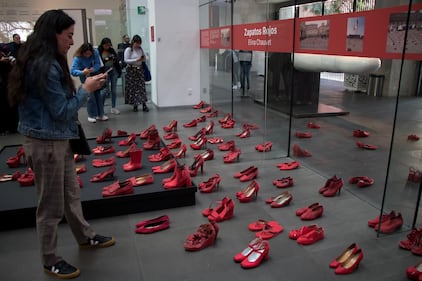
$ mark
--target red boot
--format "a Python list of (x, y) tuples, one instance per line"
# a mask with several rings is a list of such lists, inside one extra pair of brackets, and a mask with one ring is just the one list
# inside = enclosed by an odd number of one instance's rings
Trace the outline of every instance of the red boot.
[(140, 169), (142, 166), (142, 150), (138, 149), (130, 152), (130, 161), (128, 162), (129, 163), (123, 164), (123, 170), (126, 171), (132, 171)]

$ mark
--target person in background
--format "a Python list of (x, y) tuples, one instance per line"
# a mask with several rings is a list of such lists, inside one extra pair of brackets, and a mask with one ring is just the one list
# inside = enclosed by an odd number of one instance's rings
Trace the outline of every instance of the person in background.
[(119, 76), (120, 78), (121, 73), (121, 69), (116, 51), (113, 49), (111, 39), (106, 37), (102, 39), (98, 49), (100, 56), (105, 67), (113, 69), (108, 73), (108, 79), (106, 85), (106, 87), (102, 90), (103, 92), (101, 96), (105, 99), (105, 93), (109, 88), (111, 86), (110, 90), (111, 94), (111, 104), (112, 102), (111, 111), (112, 114), (120, 114), (120, 111), (116, 107), (116, 98), (117, 80)]
[(7, 93), (8, 89), (8, 77), (12, 67), (15, 61), (15, 58), (7, 55), (11, 52), (7, 44), (0, 44), (0, 135), (6, 135), (10, 133), (17, 133), (18, 117), (18, 111), (16, 106), (10, 106), (8, 99)]
[[(81, 83), (85, 82), (86, 78), (95, 73), (98, 72), (101, 66), (101, 60), (98, 51), (93, 48), (92, 44), (88, 43), (83, 43), (75, 52), (72, 63), (71, 68), (71, 75), (75, 76), (80, 78)], [(109, 119), (104, 113), (104, 102), (103, 98), (101, 94), (101, 90), (98, 90), (88, 97), (87, 105), (88, 121), (94, 124), (98, 120), (105, 121)]]
[(240, 80), (242, 89), (245, 89), (245, 83), (246, 85), (246, 89), (249, 90), (250, 88), (250, 72), (252, 65), (252, 51), (239, 50), (239, 58), (241, 70)]
[(147, 100), (145, 84), (144, 71), (142, 66), (142, 62), (146, 61), (146, 56), (141, 46), (142, 40), (139, 35), (134, 35), (131, 42), (131, 47), (127, 48), (124, 53), (124, 60), (127, 65), (126, 72), (125, 97), (125, 103), (128, 104), (133, 105), (133, 111), (136, 112), (138, 111), (138, 105), (142, 103), (142, 110), (147, 113), (149, 109), (146, 104)]
[(232, 50), (233, 66), (233, 84), (232, 88), (235, 89), (239, 89), (241, 86), (239, 75), (240, 69), (240, 64), (238, 55), (238, 51), (234, 50)]
[(19, 50), (22, 45), (22, 44), (21, 40), (20, 35), (15, 33), (12, 36), (13, 41), (8, 44), (9, 50), (10, 48), (10, 53), (9, 55), (15, 58), (17, 57), (17, 54)]
[(111, 246), (115, 244), (115, 238), (96, 234), (84, 217), (81, 204), (80, 190), (75, 169), (74, 156), (68, 140), (78, 138), (78, 110), (86, 101), (88, 96), (102, 87), (107, 78), (107, 74), (101, 74), (84, 79), (84, 83), (76, 89), (70, 74), (67, 61), (67, 53), (73, 42), (73, 38), (75, 21), (71, 17), (61, 10), (50, 10), (43, 13), (36, 22), (32, 33), (21, 47), (16, 62), (9, 76), (9, 98), (12, 103), (18, 105), (19, 111), (19, 120), (18, 131), (25, 136), (24, 147), (27, 163), (34, 173), (37, 197), (36, 223), (44, 271), (59, 278), (74, 278), (80, 274), (80, 270), (68, 263), (57, 254), (58, 227), (64, 216), (77, 242), (81, 248), (98, 248)]
[(117, 49), (118, 47), (118, 55), (120, 63), (122, 68), (126, 67), (126, 63), (124, 61), (124, 52), (126, 49), (127, 48), (131, 46), (130, 42), (130, 38), (128, 34), (126, 34), (122, 36), (122, 42), (118, 44)]

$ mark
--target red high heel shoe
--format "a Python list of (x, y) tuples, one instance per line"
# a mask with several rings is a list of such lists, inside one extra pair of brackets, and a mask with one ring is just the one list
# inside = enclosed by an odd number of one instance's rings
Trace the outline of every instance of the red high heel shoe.
[(110, 185), (103, 188), (102, 195), (104, 197), (109, 197), (121, 195), (125, 195), (134, 193), (134, 191), (132, 183), (130, 180), (126, 180), (122, 182), (117, 181)]
[(130, 161), (127, 163), (123, 164), (123, 170), (126, 171), (124, 172), (137, 170), (142, 168), (142, 150), (138, 149), (130, 152)]
[(171, 132), (163, 136), (163, 139), (167, 140), (178, 139), (179, 137), (177, 133)]
[(361, 130), (357, 129), (359, 130), (353, 130), (353, 136), (355, 137), (364, 138), (362, 137), (367, 137), (371, 134), (369, 132)]
[(196, 141), (201, 138), (205, 135), (205, 130), (206, 130), (205, 128), (201, 128), (197, 133), (193, 135), (188, 137), (188, 139), (192, 141)]
[(422, 275), (422, 261), (421, 261), (416, 264), (417, 265), (407, 267), (406, 271), (406, 275), (408, 279), (415, 280), (420, 280)]
[(176, 167), (175, 170), (174, 177), (170, 181), (166, 181), (163, 185), (165, 189), (179, 188), (182, 187), (188, 187), (192, 186), (191, 175), (190, 177), (189, 171), (185, 168), (184, 164), (183, 166)]
[(216, 110), (208, 114), (206, 114), (207, 119), (208, 118), (217, 117), (219, 112), (220, 111)]
[(177, 163), (175, 159), (171, 159), (165, 162), (161, 165), (157, 166), (153, 166), (152, 169), (153, 173), (158, 174), (162, 173), (166, 173), (174, 171), (175, 167), (176, 167)]
[(242, 176), (242, 175), (250, 173), (250, 172), (256, 168), (256, 166), (251, 166), (246, 169), (239, 172), (236, 172), (233, 177), (236, 178), (241, 178)]
[(393, 209), (391, 212), (387, 214), (383, 214), (381, 217), (379, 216), (375, 218), (368, 221), (368, 226), (373, 228), (377, 226), (379, 224), (391, 219), (391, 218), (396, 216), (396, 213)]
[(299, 145), (295, 144), (293, 147), (293, 155), (296, 157), (310, 157), (313, 155), (308, 151), (299, 147)]
[(220, 205), (213, 209), (209, 216), (208, 215), (208, 220), (212, 222), (219, 222), (233, 218), (234, 214), (234, 207), (235, 205), (233, 200), (227, 197), (224, 197), (221, 202)]
[(195, 177), (197, 174), (197, 172), (200, 166), (201, 169), (201, 174), (203, 174), (203, 170), (204, 160), (200, 155), (197, 155), (194, 160), (193, 164), (192, 165), (188, 167), (188, 171), (191, 177)]
[(177, 127), (178, 121), (173, 119), (169, 124), (163, 127), (163, 129), (166, 133), (167, 132), (177, 131)]
[(102, 167), (111, 166), (115, 164), (115, 160), (114, 156), (109, 157), (111, 158), (103, 159), (93, 159), (92, 162), (93, 167)]
[(336, 177), (338, 176), (335, 175), (331, 178), (330, 178), (326, 181), (324, 186), (319, 189), (319, 193), (321, 193), (321, 194), (327, 190), (328, 190), (329, 186), (333, 183), (331, 182), (337, 182), (341, 179)]
[(335, 181), (331, 181), (330, 185), (328, 186), (327, 190), (323, 191), (322, 194), (325, 197), (332, 197), (336, 195), (337, 193), (340, 194), (341, 189), (344, 183), (342, 179), (340, 178)]
[(219, 184), (221, 181), (221, 177), (219, 174), (215, 174), (206, 181), (199, 183), (198, 187), (201, 193), (210, 193), (214, 191), (214, 190), (218, 190), (219, 186)]
[(183, 124), (183, 127), (188, 128), (192, 127), (196, 127), (198, 123), (198, 120), (194, 119), (190, 122), (186, 123)]
[(214, 126), (214, 122), (211, 120), (209, 124), (204, 128), (205, 130), (205, 134), (208, 135), (213, 133)]
[(229, 129), (234, 128), (235, 122), (235, 120), (231, 119), (229, 120), (228, 121), (221, 124), (221, 127), (225, 129)]
[(205, 108), (200, 110), (201, 113), (209, 113), (213, 110), (212, 106), (209, 106)]
[(148, 158), (150, 162), (157, 162), (169, 160), (172, 156), (172, 154), (169, 148), (167, 147), (165, 147), (160, 149), (159, 153), (150, 155), (149, 154)]
[(286, 206), (291, 202), (293, 198), (292, 194), (287, 191), (286, 191), (274, 198), (270, 205), (273, 208), (280, 208)]
[(223, 159), (224, 163), (232, 163), (236, 160), (239, 161), (239, 156), (240, 158), (241, 151), (240, 149), (236, 149), (236, 150), (229, 152), (223, 156)]
[(231, 151), (235, 150), (235, 141), (233, 140), (231, 140), (223, 144), (220, 144), (217, 146), (220, 151), (227, 151), (231, 150)]
[(269, 254), (270, 248), (269, 244), (267, 241), (263, 240), (260, 244), (253, 248), (252, 252), (240, 263), (241, 267), (246, 269), (258, 267), (262, 262), (263, 260), (267, 259)]
[(205, 102), (201, 100), (199, 103), (191, 107), (194, 109), (199, 109), (204, 107), (205, 106)]
[(272, 142), (268, 141), (262, 144), (259, 144), (255, 146), (255, 149), (260, 152), (266, 152), (271, 151), (272, 147)]
[(103, 144), (107, 142), (111, 143), (112, 141), (112, 130), (108, 128), (106, 128), (101, 136), (99, 136), (96, 138), (96, 142), (99, 144)]
[(185, 157), (186, 155), (187, 148), (186, 144), (183, 144), (181, 148), (178, 152), (174, 153), (173, 154), (174, 157), (177, 158)]
[(129, 179), (132, 183), (133, 187), (141, 186), (149, 184), (152, 184), (154, 181), (154, 179), (152, 175), (150, 174), (142, 174), (142, 175), (134, 177), (132, 177)]
[(354, 254), (356, 253), (359, 248), (356, 243), (353, 243), (345, 249), (341, 254), (330, 262), (329, 267), (334, 268), (336, 268), (342, 264), (347, 260)]
[(9, 167), (10, 168), (14, 168), (18, 167), (21, 163), (21, 157), (23, 160), (23, 164), (26, 164), (24, 147), (22, 146), (20, 146), (17, 151), (16, 156), (9, 157), (6, 162), (6, 163)]
[(87, 171), (86, 164), (84, 164), (80, 166), (76, 166), (75, 169), (76, 173), (78, 174), (85, 173)]
[(258, 169), (257, 167), (253, 167), (253, 168), (242, 174), (239, 178), (240, 181), (243, 182), (249, 181), (254, 179), (257, 178), (258, 174)]
[(221, 137), (212, 137), (214, 138), (209, 138), (208, 141), (209, 143), (214, 144), (219, 144), (224, 142), (223, 138)]
[(260, 188), (258, 183), (254, 180), (244, 189), (245, 190), (236, 194), (236, 195), (239, 201), (240, 202), (245, 203), (250, 202), (255, 199), (256, 201), (259, 189)]
[(151, 130), (155, 130), (156, 128), (157, 127), (153, 124), (145, 130), (141, 132), (140, 133), (140, 139), (147, 139), (148, 135)]
[(204, 115), (195, 119), (197, 122), (197, 123), (201, 123), (206, 121), (206, 116)]
[(322, 205), (317, 205), (308, 209), (300, 215), (300, 219), (303, 220), (313, 220), (322, 216), (324, 209)]
[(205, 148), (207, 143), (207, 139), (204, 135), (203, 137), (199, 139), (195, 142), (190, 144), (190, 147), (195, 150), (199, 150), (203, 148), (204, 146)]
[(109, 145), (110, 146), (98, 146), (92, 149), (92, 152), (96, 155), (103, 155), (113, 153), (115, 152), (115, 150), (113, 146)]
[(114, 172), (115, 174), (116, 168), (117, 167), (113, 166), (111, 167), (105, 171), (104, 172), (93, 175), (90, 179), (91, 182), (95, 182), (110, 181), (115, 179)]
[(195, 155), (194, 159), (195, 158), (198, 156), (203, 158), (205, 162), (206, 161), (211, 160), (214, 158), (214, 151), (211, 149), (207, 149), (207, 150), (199, 154)]
[(241, 132), (236, 134), (236, 136), (240, 137), (241, 138), (246, 138), (250, 136), (250, 131), (249, 129), (245, 129)]
[(17, 179), (18, 183), (19, 181), (20, 186), (30, 186), (34, 185), (35, 175), (31, 168), (28, 168), (25, 172), (25, 173), (20, 175)]
[(182, 140), (180, 139), (174, 139), (171, 143), (167, 145), (168, 150), (169, 149), (173, 149), (181, 147), (182, 143)]
[(147, 150), (151, 150), (155, 148), (158, 149), (160, 149), (161, 143), (160, 137), (158, 131), (159, 130), (154, 129), (152, 130), (150, 130), (147, 137), (147, 143), (146, 141), (143, 145), (143, 148)]
[(227, 122), (227, 121), (232, 119), (232, 117), (231, 113), (227, 113), (224, 117), (218, 120), (219, 123), (222, 124)]
[(338, 274), (349, 274), (353, 272), (359, 265), (363, 258), (363, 253), (362, 249), (358, 249), (355, 253), (350, 256), (347, 260), (342, 263), (335, 269), (335, 273)]
[(123, 151), (120, 151), (116, 152), (116, 156), (121, 158), (125, 158), (129, 157), (130, 152), (134, 150), (136, 150), (137, 146), (136, 148), (136, 143), (132, 143), (129, 148)]
[(122, 146), (128, 146), (132, 144), (133, 143), (137, 144), (136, 143), (136, 135), (137, 134), (133, 133), (131, 135), (127, 137), (127, 139), (119, 141), (119, 145)]

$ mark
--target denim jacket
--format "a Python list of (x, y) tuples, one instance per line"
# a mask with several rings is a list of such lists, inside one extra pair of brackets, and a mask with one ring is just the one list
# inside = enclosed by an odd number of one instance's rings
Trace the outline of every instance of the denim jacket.
[(73, 93), (62, 86), (60, 77), (63, 75), (63, 71), (56, 60), (51, 65), (47, 79), (47, 86), (45, 92), (41, 93), (36, 87), (32, 87), (35, 77), (31, 75), (31, 70), (29, 70), (28, 81), (27, 97), (19, 106), (19, 118), (18, 131), (23, 135), (39, 139), (61, 140), (78, 138), (78, 131), (77, 127), (78, 111), (82, 105), (87, 101), (88, 93), (84, 88), (80, 87)]
[(83, 84), (86, 79), (86, 77), (83, 73), (84, 68), (89, 68), (93, 67), (94, 68), (94, 72), (96, 72), (100, 69), (101, 65), (101, 59), (99, 53), (97, 49), (94, 49), (94, 52), (92, 56), (88, 58), (83, 56), (75, 56), (73, 59), (70, 71), (72, 76), (79, 77), (81, 82), (82, 82)]

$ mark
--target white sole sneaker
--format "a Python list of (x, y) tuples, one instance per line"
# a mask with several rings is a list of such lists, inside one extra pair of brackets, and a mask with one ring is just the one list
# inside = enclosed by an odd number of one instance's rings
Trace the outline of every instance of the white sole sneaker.
[(103, 121), (107, 121), (109, 119), (108, 116), (104, 115), (100, 117), (95, 118), (98, 120)]
[(115, 108), (111, 108), (111, 113), (113, 114), (117, 114), (115, 115), (120, 114), (120, 111), (119, 110)]
[(88, 122), (95, 123), (96, 123), (96, 119), (94, 118), (88, 117)]

